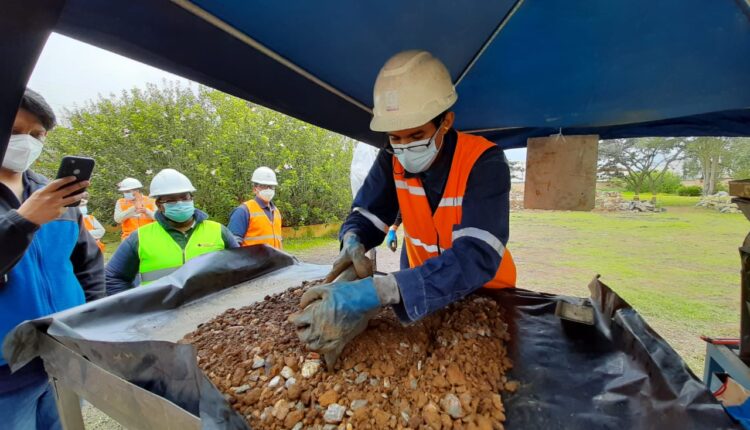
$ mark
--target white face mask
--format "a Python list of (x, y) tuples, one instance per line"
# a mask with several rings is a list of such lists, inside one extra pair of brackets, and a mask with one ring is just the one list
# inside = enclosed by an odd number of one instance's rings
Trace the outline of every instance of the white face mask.
[(88, 211), (86, 206), (79, 206), (79, 209), (82, 215), (85, 216), (88, 214)]
[(11, 135), (5, 155), (2, 163), (2, 167), (13, 171), (19, 173), (26, 171), (38, 158), (42, 152), (43, 144), (41, 141), (27, 134)]
[(258, 192), (258, 196), (262, 199), (267, 202), (271, 201), (275, 194), (275, 190), (273, 189), (265, 189)]
[[(394, 154), (407, 172), (414, 173), (419, 173), (428, 169), (434, 160), (438, 152), (435, 140), (437, 132), (430, 138), (412, 142), (405, 145), (399, 145), (394, 148), (397, 153)], [(416, 147), (414, 150), (406, 149)]]
[(132, 192), (127, 192), (123, 193), (123, 195), (126, 200), (134, 200), (135, 198), (134, 193)]

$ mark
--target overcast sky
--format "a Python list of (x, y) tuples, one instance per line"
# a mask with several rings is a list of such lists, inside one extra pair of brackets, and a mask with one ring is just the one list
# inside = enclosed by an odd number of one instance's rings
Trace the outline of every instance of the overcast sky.
[[(107, 51), (58, 34), (52, 34), (45, 47), (29, 82), (29, 86), (43, 95), (59, 115), (63, 115), (64, 109), (82, 105), (100, 95), (118, 94), (135, 86), (144, 87), (146, 83), (160, 83), (164, 80), (178, 80), (186, 83), (190, 82), (184, 78)], [(525, 149), (505, 151), (510, 160), (525, 160)]]

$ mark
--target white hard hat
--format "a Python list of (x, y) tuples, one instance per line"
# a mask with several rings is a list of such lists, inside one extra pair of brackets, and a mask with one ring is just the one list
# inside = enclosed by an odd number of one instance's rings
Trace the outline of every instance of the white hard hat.
[(157, 197), (167, 195), (184, 193), (197, 191), (196, 190), (189, 179), (183, 174), (174, 169), (163, 169), (154, 176), (150, 185), (150, 197)]
[(134, 178), (129, 177), (122, 180), (118, 185), (118, 191), (122, 192), (132, 190), (143, 188), (142, 183), (138, 180)]
[(418, 127), (425, 124), (451, 107), (457, 101), (457, 95), (449, 73), (444, 64), (427, 51), (412, 50), (401, 52), (390, 58), (380, 70), (374, 86), (374, 99), (373, 118), (369, 127), (374, 131), (390, 132)]
[(253, 173), (251, 180), (253, 183), (265, 185), (271, 185), (275, 186), (278, 185), (275, 173), (272, 169), (268, 167), (263, 166), (257, 168)]

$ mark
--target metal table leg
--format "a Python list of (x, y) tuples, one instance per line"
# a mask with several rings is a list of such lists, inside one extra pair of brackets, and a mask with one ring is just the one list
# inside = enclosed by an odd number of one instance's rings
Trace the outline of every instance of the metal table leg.
[(63, 429), (68, 430), (85, 430), (81, 409), (80, 398), (75, 392), (69, 389), (58, 379), (51, 377), (50, 381), (55, 393), (55, 398)]

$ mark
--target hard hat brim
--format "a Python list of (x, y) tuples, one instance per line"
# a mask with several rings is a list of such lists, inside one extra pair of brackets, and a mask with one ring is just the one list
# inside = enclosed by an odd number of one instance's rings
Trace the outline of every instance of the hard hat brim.
[(371, 131), (382, 132), (390, 132), (403, 130), (420, 127), (430, 121), (434, 116), (421, 113), (417, 113), (405, 116), (374, 116), (371, 121), (370, 125)]
[(251, 181), (255, 184), (266, 185), (271, 185), (276, 186), (279, 184), (275, 181), (259, 180), (254, 180), (256, 181)]
[(156, 192), (152, 192), (149, 196), (153, 198), (168, 195), (187, 193), (192, 193), (196, 191), (198, 191), (193, 187), (187, 187), (180, 189), (180, 188), (173, 190), (169, 190), (169, 192), (160, 192), (157, 190)]
[(371, 120), (370, 127), (372, 131), (381, 132), (390, 132), (410, 129), (420, 127), (424, 125), (453, 106), (457, 100), (457, 94), (454, 92), (439, 103), (433, 103), (428, 107), (421, 111), (408, 114), (398, 113), (388, 113), (381, 115), (375, 114)]

